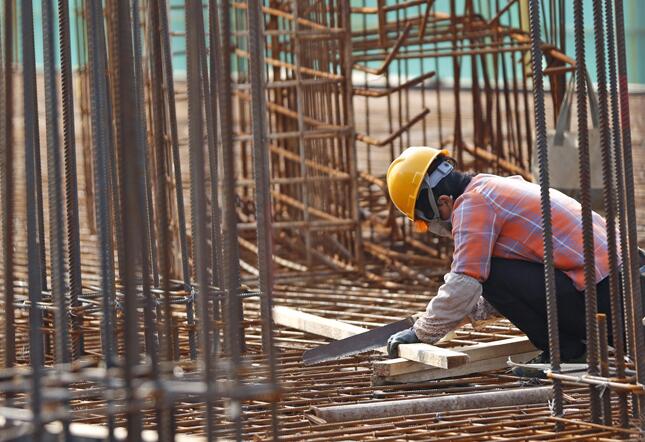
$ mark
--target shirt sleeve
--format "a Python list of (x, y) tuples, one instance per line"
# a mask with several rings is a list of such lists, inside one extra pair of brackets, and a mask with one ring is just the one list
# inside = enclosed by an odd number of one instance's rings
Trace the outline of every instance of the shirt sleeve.
[(425, 343), (434, 344), (447, 334), (461, 325), (471, 315), (476, 312), (481, 298), (482, 286), (477, 280), (469, 276), (450, 272), (444, 276), (445, 283), (440, 287), (436, 295), (428, 304), (425, 312), (415, 323), (413, 327), (418, 338)]
[(453, 260), (451, 268), (451, 272), (469, 276), (482, 283), (489, 277), (491, 255), (501, 228), (501, 219), (485, 197), (476, 192), (467, 192), (461, 196), (452, 216), (454, 245)]

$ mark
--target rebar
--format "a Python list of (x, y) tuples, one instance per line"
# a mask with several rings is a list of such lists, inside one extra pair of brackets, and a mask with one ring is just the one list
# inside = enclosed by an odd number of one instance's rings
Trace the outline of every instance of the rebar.
[[(626, 311), (631, 312), (631, 333), (634, 351), (633, 356), (637, 365), (638, 378), (639, 382), (645, 382), (645, 369), (642, 365), (645, 357), (645, 338), (642, 325), (643, 310), (641, 292), (638, 258), (634, 196), (633, 162), (631, 150), (630, 113), (628, 98), (628, 90), (625, 47), (625, 38), (623, 4), (622, 0), (615, 0), (616, 37), (616, 48), (618, 56), (618, 73), (623, 162), (626, 209), (626, 216), (624, 221), (627, 227), (627, 243), (625, 247), (628, 251), (625, 267), (627, 271), (628, 296), (631, 302), (626, 302)], [(641, 429), (645, 431), (645, 399), (641, 397), (638, 400), (638, 413)]]
[[(615, 171), (616, 188), (617, 192), (616, 196), (619, 228), (620, 244), (627, 244), (625, 217), (625, 202), (624, 175), (622, 158), (619, 103), (618, 102), (616, 64), (613, 11), (612, 2), (608, 0), (605, 3), (606, 44), (608, 56), (609, 76), (609, 93), (611, 104), (610, 110), (613, 160), (612, 166)], [(627, 247), (622, 246), (621, 251), (622, 267), (620, 285), (620, 290), (611, 299), (611, 314), (613, 343), (615, 350), (615, 356), (617, 363), (617, 376), (624, 377), (625, 370), (625, 345), (623, 308), (627, 308), (625, 302), (627, 290), (625, 263), (628, 262)], [(625, 429), (628, 425), (627, 402), (627, 395), (619, 394), (620, 423)]]
[(42, 245), (39, 234), (38, 197), (37, 175), (40, 175), (40, 167), (36, 160), (40, 146), (38, 141), (39, 131), (37, 117), (38, 113), (35, 64), (33, 7), (30, 1), (22, 0), (21, 5), (21, 22), (23, 69), (23, 88), (25, 161), (27, 215), (28, 249), (28, 259), (30, 263), (28, 270), (28, 285), (30, 306), (29, 311), (29, 358), (33, 373), (31, 380), (30, 403), (34, 428), (33, 440), (38, 441), (42, 440), (42, 409), (41, 372), (44, 364), (43, 347), (43, 340), (40, 331), (42, 320), (41, 312), (34, 306), (40, 302), (42, 296), (43, 284), (42, 276), (43, 272)]
[[(549, 185), (548, 152), (544, 103), (544, 94), (542, 78), (542, 52), (538, 44), (541, 38), (539, 22), (540, 8), (537, 0), (531, 0), (529, 4), (532, 53), (533, 90), (535, 111), (535, 148), (537, 149), (539, 162), (542, 223), (544, 248), (544, 264), (549, 346), (549, 355), (552, 372), (556, 373), (560, 372), (560, 356), (558, 314), (555, 288), (555, 271), (553, 253), (553, 234)], [(556, 378), (553, 383), (554, 395), (553, 416), (562, 417), (563, 409), (562, 385)]]
[[(596, 63), (610, 76), (599, 75), (605, 209), (608, 233), (612, 352), (604, 340), (603, 319), (598, 341), (588, 341), (601, 359), (589, 372), (561, 372), (549, 197), (548, 116), (557, 119), (568, 74), (576, 70), (579, 88), (588, 88), (579, 34), (575, 60), (563, 52), (565, 11), (575, 5), (576, 27), (581, 25), (580, 5), (559, 0), (520, 2), (454, 2), (373, 0), (207, 1), (59, 1), (57, 18), (50, 3), (43, 2), (43, 48), (33, 43), (33, 2), (4, 1), (1, 15), (0, 172), (2, 199), (3, 368), (0, 372), (0, 438), (77, 438), (82, 430), (112, 440), (234, 439), (239, 440), (417, 440), (638, 439), (641, 435), (629, 411), (642, 413), (642, 371), (638, 343), (643, 341), (637, 291), (634, 168), (631, 150), (622, 2), (594, 0)], [(392, 208), (384, 178), (388, 163), (407, 146), (420, 144), (448, 147), (464, 171), (518, 174), (531, 181), (534, 144), (538, 154), (551, 371), (541, 385), (554, 388), (554, 403), (365, 419), (342, 424), (327, 422), (311, 412), (313, 406), (374, 403), (475, 393), (503, 394), (526, 385), (503, 369), (432, 381), (409, 375), (406, 383), (389, 384), (374, 371), (384, 356), (373, 353), (311, 367), (301, 365), (302, 352), (328, 340), (273, 323), (274, 304), (370, 329), (423, 310), (449, 267), (450, 241), (416, 234)], [(518, 338), (523, 334), (503, 318), (477, 329), (465, 324), (440, 346), (458, 347)], [(624, 357), (623, 326), (632, 350)], [(39, 155), (47, 153), (47, 167), (41, 173)], [(578, 118), (586, 120), (586, 108), (578, 106)], [(589, 201), (583, 201), (584, 214), (591, 214)], [(588, 412), (600, 391), (603, 399)], [(588, 293), (587, 313), (595, 308)], [(53, 39), (58, 27), (60, 53)]]
[[(579, 170), (581, 197), (581, 207), (584, 265), (586, 342), (588, 370), (589, 375), (598, 375), (598, 348), (596, 316), (597, 312), (597, 300), (593, 229), (592, 220), (590, 162), (589, 143), (587, 120), (587, 88), (592, 86), (588, 78), (585, 61), (585, 55), (583, 5), (581, 0), (574, 0), (574, 11), (576, 66), (577, 137), (579, 157)], [(590, 390), (592, 422), (600, 423), (600, 400), (598, 392), (592, 385)]]

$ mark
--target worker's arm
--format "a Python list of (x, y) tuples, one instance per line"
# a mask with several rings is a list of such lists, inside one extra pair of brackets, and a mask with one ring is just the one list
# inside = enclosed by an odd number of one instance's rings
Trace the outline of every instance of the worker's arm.
[(469, 276), (450, 272), (444, 276), (445, 283), (440, 287), (436, 295), (429, 303), (424, 314), (414, 323), (413, 330), (421, 342), (434, 344), (448, 333), (458, 328), (471, 314), (480, 318), (483, 314), (477, 312), (477, 308), (481, 309), (485, 304), (480, 302), (482, 286), (477, 280)]
[(487, 199), (476, 192), (468, 192), (458, 199), (452, 216), (452, 230), (455, 246), (451, 271), (444, 278), (444, 283), (439, 289), (437, 295), (430, 302), (423, 316), (416, 321), (413, 328), (421, 342), (434, 343), (451, 331), (457, 328), (469, 319), (475, 324), (487, 318), (496, 311), (482, 299), (482, 282), (488, 278), (492, 252), (501, 228), (501, 221)]
[(498, 313), (481, 295), (481, 284), (475, 280), (467, 276), (449, 273), (445, 277), (446, 283), (440, 287), (438, 294), (428, 305), (426, 312), (417, 320), (412, 328), (393, 334), (388, 340), (387, 349), (390, 357), (398, 357), (398, 344), (405, 344), (421, 342), (433, 344), (468, 320), (477, 328), (492, 320), (496, 320), (500, 317)]

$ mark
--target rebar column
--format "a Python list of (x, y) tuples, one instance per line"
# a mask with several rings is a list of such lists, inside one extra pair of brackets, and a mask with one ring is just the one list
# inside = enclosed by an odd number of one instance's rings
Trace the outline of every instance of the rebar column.
[(241, 301), (239, 297), (240, 283), (239, 256), (237, 218), (235, 206), (236, 193), (235, 176), (235, 160), (234, 155), (232, 89), (231, 62), (229, 54), (231, 30), (230, 25), (230, 6), (228, 0), (222, 0), (220, 15), (220, 32), (218, 33), (221, 73), (217, 86), (219, 92), (218, 96), (222, 151), (223, 181), (222, 185), (223, 225), (224, 238), (223, 245), (223, 275), (222, 288), (226, 297), (227, 329), (225, 342), (234, 364), (238, 364), (240, 360), (240, 352), (244, 344), (244, 330), (241, 324), (242, 310)]
[(15, 347), (14, 302), (14, 268), (13, 259), (14, 231), (13, 227), (14, 209), (14, 174), (13, 165), (14, 151), (13, 100), (14, 96), (13, 85), (13, 38), (14, 28), (13, 24), (14, 6), (14, 0), (6, 0), (3, 5), (4, 20), (2, 45), (2, 93), (0, 97), (0, 148), (2, 152), (0, 166), (0, 178), (2, 205), (2, 242), (4, 294), (4, 335), (5, 339), (4, 350), (4, 367), (9, 368), (14, 365), (16, 356)]
[[(112, 236), (112, 219), (110, 205), (108, 166), (109, 162), (108, 131), (107, 123), (111, 117), (108, 111), (108, 99), (105, 57), (106, 52), (103, 22), (103, 9), (100, 3), (90, 0), (85, 0), (85, 10), (87, 14), (87, 24), (90, 100), (90, 111), (93, 148), (94, 192), (96, 199), (96, 218), (98, 230), (98, 250), (101, 280), (100, 284), (102, 304), (101, 344), (106, 365), (109, 369), (115, 365), (116, 350), (114, 332), (114, 312), (115, 290)], [(115, 418), (110, 413), (107, 418), (108, 424), (108, 439), (114, 441)], [(110, 403), (108, 398), (108, 408)]]
[[(623, 0), (615, 0), (616, 46), (618, 57), (618, 71), (621, 127), (622, 131), (622, 143), (626, 212), (627, 237), (628, 261), (624, 266), (628, 273), (628, 296), (631, 302), (625, 302), (626, 310), (631, 303), (631, 330), (638, 383), (645, 384), (645, 338), (642, 324), (643, 314), (638, 259), (637, 236), (637, 222), (635, 210), (632, 147), (631, 139), (629, 99), (626, 58)], [(637, 395), (638, 414), (641, 430), (645, 430), (645, 395)]]
[[(273, 293), (273, 264), (272, 255), (273, 251), (270, 187), (270, 170), (269, 147), (267, 141), (267, 133), (264, 69), (264, 46), (262, 4), (259, 0), (249, 0), (248, 8), (249, 37), (251, 101), (254, 170), (256, 205), (258, 262), (261, 298), (262, 340), (263, 350), (266, 354), (269, 367), (268, 382), (275, 386), (277, 382), (275, 352), (273, 338), (272, 301)], [(272, 436), (274, 440), (279, 440), (279, 432), (276, 403), (271, 401), (271, 418)], [(302, 92), (299, 83), (298, 94)], [(298, 7), (295, 4), (298, 0), (294, 0), (294, 8)], [(299, 130), (303, 131), (303, 127), (299, 125)], [(298, 15), (294, 9), (294, 17)], [(300, 154), (305, 155), (302, 148)], [(304, 137), (300, 141), (304, 143)], [(306, 180), (303, 185), (307, 186)]]
[[(608, 54), (609, 76), (609, 92), (611, 104), (610, 114), (611, 118), (611, 149), (613, 153), (613, 167), (615, 171), (619, 227), (620, 244), (627, 244), (627, 236), (625, 220), (625, 197), (623, 159), (621, 145), (620, 116), (617, 89), (617, 71), (615, 47), (613, 9), (611, 0), (605, 0), (606, 45)], [(622, 268), (620, 291), (611, 297), (611, 322), (616, 365), (616, 373), (618, 378), (625, 378), (625, 349), (623, 307), (625, 302), (627, 282), (626, 278), (625, 265), (628, 261), (627, 247), (621, 247)], [(621, 426), (626, 429), (629, 424), (627, 394), (623, 392), (618, 392), (619, 411)]]
[[(593, 227), (591, 203), (591, 186), (589, 141), (587, 123), (587, 87), (592, 87), (587, 76), (585, 55), (584, 30), (583, 0), (574, 0), (574, 21), (576, 68), (577, 137), (579, 160), (579, 168), (582, 214), (582, 231), (584, 262), (586, 342), (588, 373), (593, 376), (598, 376), (598, 340), (596, 314), (597, 310), (597, 300)], [(589, 386), (591, 420), (595, 423), (600, 423), (600, 399), (598, 389), (594, 386)]]
[[(177, 128), (177, 119), (175, 102), (174, 75), (171, 53), (169, 34), (167, 5), (166, 0), (158, 0), (159, 16), (159, 32), (162, 44), (163, 58), (163, 80), (167, 99), (166, 103), (168, 112), (173, 168), (175, 185), (175, 197), (177, 206), (178, 228), (179, 243), (181, 250), (182, 277), (185, 289), (191, 293), (191, 275), (189, 265), (189, 256), (184, 198), (178, 135)], [(194, 325), (194, 305), (192, 301), (186, 303), (187, 324), (189, 328), (188, 332), (189, 350), (191, 359), (196, 359), (196, 343)]]
[[(208, 236), (206, 232), (206, 216), (204, 156), (204, 129), (202, 65), (207, 61), (202, 51), (203, 45), (199, 38), (203, 35), (203, 17), (201, 0), (186, 0), (186, 30), (188, 106), (189, 146), (190, 157), (192, 226), (194, 250), (194, 271), (198, 286), (197, 303), (199, 307), (199, 318), (201, 359), (203, 370), (203, 380), (206, 384), (206, 436), (208, 441), (213, 440), (214, 422), (212, 411), (215, 393), (214, 376), (214, 366), (211, 356), (211, 316), (209, 310), (210, 293), (207, 269), (209, 259), (206, 246)], [(235, 317), (229, 319), (234, 322)]]
[(32, 423), (33, 427), (32, 440), (38, 441), (42, 440), (43, 433), (42, 410), (42, 389), (41, 380), (44, 360), (42, 330), (42, 314), (38, 306), (41, 301), (43, 288), (42, 246), (39, 228), (37, 185), (40, 169), (36, 160), (38, 155), (39, 141), (38, 115), (34, 37), (33, 5), (31, 0), (21, 0), (21, 17), (22, 48), (25, 158), (27, 217), (27, 244), (29, 309), (29, 356), (32, 373), (31, 378), (31, 388), (29, 401), (32, 413)]
[[(616, 202), (614, 196), (615, 189), (610, 144), (608, 105), (603, 21), (601, 0), (594, 0), (593, 7), (595, 46), (599, 99), (600, 148), (602, 159), (603, 191), (607, 236), (610, 296), (612, 307), (612, 323), (616, 320), (620, 335), (613, 335), (614, 347), (620, 347), (615, 354), (623, 358), (618, 364), (624, 375), (623, 341), (619, 307), (620, 303), (619, 274), (617, 251), (616, 226)], [(603, 401), (603, 420), (606, 425), (611, 425), (611, 391), (607, 390), (604, 394)], [(604, 321), (599, 329), (600, 356), (606, 351), (607, 338), (606, 333), (606, 323)], [(624, 404), (624, 394), (619, 403)], [(615, 70), (615, 66), (610, 66), (611, 70)], [(612, 330), (617, 328), (612, 325)]]
[[(146, 199), (144, 187), (145, 183), (144, 144), (138, 143), (140, 128), (134, 61), (130, 3), (111, 0), (108, 3), (109, 20), (114, 50), (118, 56), (118, 63), (113, 60), (112, 73), (114, 100), (114, 114), (119, 131), (115, 133), (115, 152), (119, 162), (119, 180), (121, 220), (117, 228), (121, 227), (123, 231), (121, 235), (124, 241), (123, 250), (122, 280), (124, 295), (124, 361), (123, 370), (125, 390), (125, 399), (130, 406), (126, 412), (126, 423), (128, 440), (136, 442), (141, 440), (143, 425), (141, 406), (135, 394), (135, 379), (141, 348), (139, 338), (139, 320), (138, 316), (139, 302), (138, 287), (141, 282), (145, 290), (148, 270), (145, 265), (147, 251), (145, 245)], [(155, 328), (151, 321), (150, 315), (146, 313), (144, 326), (151, 332)]]
[[(544, 248), (544, 265), (548, 331), (551, 372), (560, 373), (560, 349), (556, 294), (554, 262), (553, 253), (553, 240), (551, 206), (549, 191), (548, 149), (547, 142), (542, 65), (542, 52), (540, 46), (540, 6), (538, 0), (529, 0), (529, 10), (532, 70), (533, 78), (533, 91), (535, 111), (535, 145), (538, 152), (543, 238)], [(563, 414), (563, 398), (562, 385), (559, 380), (553, 379), (553, 415), (560, 418)], [(561, 424), (557, 423), (555, 428), (562, 429)]]
[(70, 362), (69, 354), (67, 322), (68, 311), (65, 288), (64, 239), (62, 179), (61, 175), (62, 165), (60, 153), (58, 99), (56, 84), (56, 72), (54, 38), (54, 14), (52, 1), (44, 0), (41, 2), (42, 13), (45, 97), (47, 152), (48, 178), (50, 259), (51, 265), (51, 283), (52, 301), (56, 307), (55, 318), (55, 350), (56, 362), (60, 364)]
[[(60, 63), (63, 143), (64, 151), (66, 218), (67, 242), (67, 267), (69, 274), (69, 291), (70, 305), (72, 309), (80, 306), (79, 298), (82, 293), (79, 212), (76, 157), (75, 123), (71, 48), (68, 0), (58, 0)], [(72, 321), (72, 358), (78, 358), (84, 351), (81, 319), (73, 314)]]

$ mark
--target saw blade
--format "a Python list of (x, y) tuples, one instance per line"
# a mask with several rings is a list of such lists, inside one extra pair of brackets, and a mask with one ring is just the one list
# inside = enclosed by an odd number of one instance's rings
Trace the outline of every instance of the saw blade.
[(303, 353), (303, 362), (305, 366), (335, 360), (369, 351), (386, 345), (388, 338), (393, 334), (411, 327), (414, 323), (414, 317), (409, 317), (402, 320), (356, 335), (308, 350)]

